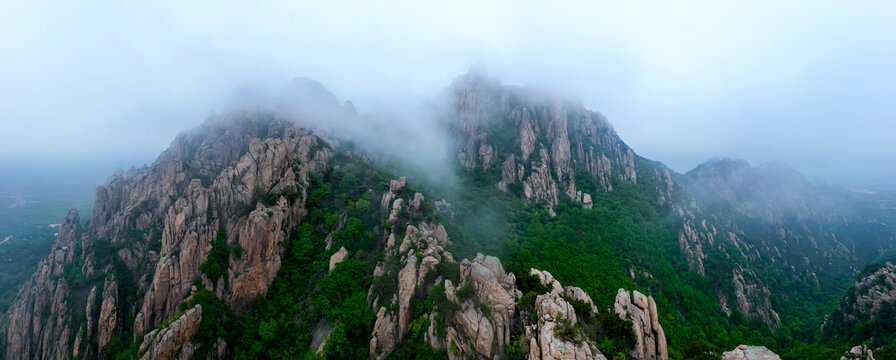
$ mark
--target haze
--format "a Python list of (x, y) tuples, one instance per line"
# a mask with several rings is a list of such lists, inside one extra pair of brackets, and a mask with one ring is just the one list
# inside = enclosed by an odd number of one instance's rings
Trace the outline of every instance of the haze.
[[(508, 83), (543, 87), (581, 100), (589, 108), (605, 113), (621, 137), (641, 155), (683, 172), (710, 158), (724, 156), (747, 159), (752, 163), (782, 161), (817, 179), (834, 182), (880, 181), (896, 174), (896, 66), (896, 5), (892, 2), (751, 2), (750, 6), (724, 5), (717, 2), (626, 2), (622, 4), (518, 2), (409, 2), (330, 4), (322, 2), (155, 2), (151, 3), (0, 1), (0, 164), (100, 164), (108, 176), (113, 170), (151, 162), (180, 131), (196, 126), (245, 89), (274, 88), (301, 75), (321, 82), (342, 101), (351, 100), (362, 115), (402, 113), (438, 95), (457, 76), (475, 64)], [(5, 170), (0, 179), (17, 176)]]

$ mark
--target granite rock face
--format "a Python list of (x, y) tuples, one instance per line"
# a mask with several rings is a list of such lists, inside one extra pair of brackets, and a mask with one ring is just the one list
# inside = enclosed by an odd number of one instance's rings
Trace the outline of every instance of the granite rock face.
[[(870, 329), (880, 328), (887, 329), (889, 319), (887, 314), (891, 314), (896, 308), (896, 266), (889, 262), (881, 264), (873, 264), (858, 273), (854, 286), (843, 296), (834, 312), (826, 317), (821, 327), (821, 331), (827, 338), (856, 341), (854, 336), (859, 334), (846, 332), (845, 339), (842, 329), (854, 329), (859, 323)], [(886, 338), (887, 333), (882, 333), (878, 330), (871, 330), (863, 333), (860, 340), (870, 346), (877, 348), (886, 345), (886, 341), (879, 338)]]
[(756, 346), (740, 345), (731, 351), (725, 352), (722, 355), (722, 360), (780, 360), (780, 357), (763, 346)]
[(78, 212), (72, 209), (63, 220), (50, 254), (38, 264), (37, 270), (19, 291), (19, 296), (10, 309), (9, 316), (10, 321), (6, 335), (7, 346), (5, 359), (69, 359), (68, 343), (58, 339), (68, 339), (79, 329), (72, 329), (69, 320), (73, 313), (78, 312), (85, 307), (67, 302), (72, 293), (68, 282), (62, 277), (65, 265), (70, 267), (75, 257), (75, 247), (80, 245), (82, 231)]
[[(280, 267), (285, 231), (283, 224), (298, 223), (305, 214), (304, 204), (309, 173), (323, 171), (332, 154), (316, 136), (283, 123), (283, 137), (250, 140), (247, 151), (230, 165), (223, 168), (208, 188), (197, 179), (190, 181), (183, 194), (169, 209), (163, 219), (162, 246), (152, 282), (143, 301), (135, 326), (135, 333), (139, 335), (174, 314), (178, 305), (193, 285), (193, 279), (200, 278), (234, 309), (240, 309), (260, 294), (264, 294)], [(230, 256), (226, 279), (209, 279), (198, 270), (211, 250), (213, 241), (222, 229), (229, 247), (239, 246), (243, 251), (240, 257)], [(262, 194), (282, 194), (272, 205), (266, 205), (257, 200)]]
[(451, 88), (453, 121), (452, 128), (457, 145), (459, 162), (466, 170), (485, 172), (496, 166), (500, 168), (501, 178), (495, 185), (505, 192), (514, 187), (523, 187), (526, 200), (544, 205), (551, 211), (562, 194), (576, 202), (583, 202), (583, 195), (577, 187), (575, 167), (581, 168), (586, 176), (592, 177), (603, 191), (612, 191), (614, 179), (630, 183), (637, 183), (634, 153), (618, 136), (612, 127), (601, 114), (588, 110), (581, 104), (566, 101), (527, 89), (503, 85), (485, 75), (474, 71), (457, 78)]
[(855, 316), (864, 315), (872, 319), (877, 318), (881, 310), (887, 305), (892, 306), (896, 303), (896, 266), (888, 262), (879, 266), (876, 270), (857, 280), (853, 289), (852, 298), (855, 300), (851, 303), (841, 303), (839, 311), (844, 313), (844, 316)]
[[(153, 330), (144, 336), (139, 352), (144, 354), (141, 359), (145, 360), (154, 359), (162, 359), (164, 360), (175, 359), (179, 351), (182, 356), (185, 350), (192, 355), (192, 351), (187, 350), (195, 346), (188, 340), (198, 331), (200, 322), (202, 317), (202, 306), (197, 304), (196, 306), (188, 310), (180, 317), (175, 320), (168, 326), (162, 329), (157, 329)], [(185, 358), (189, 358), (188, 354)]]
[[(57, 359), (102, 357), (108, 341), (126, 331), (140, 337), (176, 314), (178, 305), (190, 294), (195, 281), (199, 281), (237, 311), (265, 292), (279, 270), (286, 225), (298, 223), (305, 215), (305, 201), (309, 175), (326, 170), (333, 153), (325, 142), (290, 121), (261, 114), (235, 111), (209, 120), (198, 128), (179, 135), (151, 166), (117, 172), (102, 186), (97, 189), (95, 205), (89, 228), (81, 230), (78, 212), (70, 212), (63, 222), (51, 253), (21, 290), (11, 310), (5, 359)], [(231, 252), (223, 278), (210, 279), (199, 270), (220, 235), (228, 249), (241, 248), (240, 257)], [(126, 274), (135, 287), (122, 294), (119, 277)], [(182, 347), (188, 352), (197, 345), (188, 343)], [(84, 323), (78, 327), (78, 316), (84, 316)], [(135, 299), (131, 292), (143, 295)]]
[(632, 357), (642, 360), (668, 360), (668, 350), (665, 335), (662, 327), (659, 323), (656, 304), (652, 296), (647, 296), (637, 291), (630, 292), (619, 288), (614, 305), (614, 312), (621, 318), (632, 321), (634, 332), (636, 336), (636, 344), (631, 353)]
[(529, 359), (598, 359), (605, 360), (606, 358), (597, 348), (591, 339), (569, 339), (558, 335), (557, 331), (562, 327), (568, 327), (575, 326), (578, 322), (575, 310), (570, 303), (565, 300), (564, 296), (592, 304), (592, 311), (597, 312), (590, 297), (580, 289), (573, 287), (563, 287), (549, 272), (531, 269), (530, 274), (538, 277), (544, 286), (548, 286), (549, 292), (537, 296), (535, 302), (535, 314), (538, 320), (525, 326), (525, 335), (528, 341), (529, 349)]

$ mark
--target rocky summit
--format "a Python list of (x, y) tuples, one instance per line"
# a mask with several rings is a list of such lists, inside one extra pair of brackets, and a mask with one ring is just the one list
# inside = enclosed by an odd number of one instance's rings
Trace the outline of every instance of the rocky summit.
[[(269, 107), (228, 110), (179, 135), (151, 165), (114, 173), (95, 193), (95, 207), (88, 219), (73, 211), (64, 215), (53, 247), (17, 295), (9, 312), (2, 352), (5, 359), (257, 359), (310, 358), (345, 359), (719, 359), (864, 358), (894, 358), (896, 268), (887, 260), (896, 237), (888, 221), (855, 210), (852, 197), (812, 182), (790, 168), (726, 159), (712, 160), (683, 175), (639, 155), (621, 139), (605, 116), (578, 103), (536, 89), (508, 86), (481, 72), (458, 76), (434, 111), (452, 149), (446, 163), (401, 162), (412, 154), (394, 154), (395, 144), (415, 143), (399, 125), (365, 118), (313, 80), (299, 78), (285, 97)], [(344, 126), (366, 121), (384, 125), (372, 136)]]

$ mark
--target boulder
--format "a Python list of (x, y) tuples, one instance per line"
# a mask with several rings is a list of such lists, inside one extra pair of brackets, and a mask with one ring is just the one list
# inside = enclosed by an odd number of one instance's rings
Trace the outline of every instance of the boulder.
[(731, 351), (725, 352), (722, 355), (722, 360), (780, 360), (781, 358), (776, 354), (772, 352), (764, 346), (758, 346), (740, 345)]
[(329, 271), (331, 272), (335, 269), (336, 265), (342, 262), (347, 258), (348, 252), (345, 247), (341, 247), (338, 251), (331, 256), (329, 262)]

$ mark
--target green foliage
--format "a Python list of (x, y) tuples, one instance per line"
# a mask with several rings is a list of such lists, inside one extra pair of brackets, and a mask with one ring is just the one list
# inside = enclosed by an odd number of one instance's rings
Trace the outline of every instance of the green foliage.
[[(870, 314), (856, 310), (854, 306), (856, 302), (855, 293), (886, 291), (889, 285), (881, 275), (873, 278), (871, 286), (876, 289), (857, 289), (853, 287), (848, 289), (845, 296), (840, 300), (840, 304), (830, 317), (821, 334), (820, 342), (827, 347), (847, 347), (862, 343), (866, 343), (873, 348), (880, 348), (885, 352), (896, 348), (896, 303), (890, 302), (882, 302), (876, 313), (874, 318), (870, 318)], [(856, 275), (857, 280), (871, 277), (884, 265), (880, 264), (871, 264)], [(878, 355), (878, 351), (875, 351), (875, 358), (885, 358)]]
[(162, 231), (154, 228), (151, 232), (150, 237), (147, 243), (147, 250), (151, 251), (155, 251), (157, 252), (161, 251), (162, 245)]
[(456, 311), (460, 310), (460, 305), (456, 304), (448, 299), (443, 284), (438, 284), (431, 289), (427, 297), (426, 303), (431, 304), (432, 308), (435, 313), (434, 317), (436, 333), (440, 338), (444, 337), (448, 319), (451, 319), (454, 315)]
[(284, 245), (284, 253), (281, 267), (267, 294), (254, 302), (248, 311), (244, 314), (240, 329), (235, 333), (236, 339), (227, 342), (234, 344), (234, 357), (240, 359), (261, 359), (293, 358), (302, 356), (307, 352), (313, 330), (312, 324), (316, 324), (318, 315), (307, 311), (307, 304), (314, 286), (313, 280), (321, 278), (326, 272), (322, 234), (315, 232), (312, 224), (306, 223), (291, 232)]
[(336, 318), (343, 304), (351, 294), (366, 292), (366, 285), (370, 283), (369, 275), (358, 261), (349, 259), (336, 265), (333, 271), (319, 283), (313, 295), (313, 303), (318, 310), (327, 318)]
[[(607, 311), (597, 313), (596, 320), (597, 330), (596, 335), (592, 335), (597, 344), (602, 344), (601, 351), (606, 350), (608, 354), (618, 354), (620, 353), (627, 354), (629, 350), (633, 348), (636, 343), (637, 339), (633, 329), (633, 325), (632, 321), (622, 319), (615, 314)], [(584, 318), (590, 320), (591, 317)]]
[(705, 360), (717, 360), (722, 356), (704, 342), (693, 341), (685, 347), (682, 353), (684, 359)]
[(222, 226), (218, 231), (216, 238), (212, 244), (212, 248), (208, 255), (207, 260), (201, 264), (199, 268), (201, 272), (207, 276), (212, 282), (216, 282), (219, 278), (223, 277), (226, 285), (227, 280), (226, 273), (229, 264), (229, 259), (230, 251), (227, 245), (227, 236), (226, 231)]
[(566, 317), (560, 317), (557, 319), (557, 323), (553, 330), (555, 335), (559, 338), (576, 344), (581, 343), (585, 338), (581, 324), (577, 323), (573, 323)]
[(473, 285), (473, 280), (463, 282), (465, 283), (454, 292), (459, 302), (463, 302), (473, 298), (475, 294), (475, 289)]
[(285, 197), (289, 204), (293, 204), (300, 195), (298, 192), (292, 191), (293, 192), (281, 193), (269, 193), (264, 196), (260, 201), (266, 206), (272, 206), (276, 205), (280, 197)]
[(128, 338), (122, 338), (114, 335), (109, 341), (104, 349), (107, 356), (107, 358), (114, 360), (130, 360), (136, 358), (139, 344)]
[(425, 335), (430, 323), (423, 310), (424, 305), (417, 305), (419, 313), (410, 324), (407, 337), (403, 343), (389, 355), (388, 359), (393, 360), (410, 360), (415, 359), (438, 360), (446, 358), (445, 354), (432, 348), (426, 340)]
[(231, 249), (231, 254), (237, 259), (241, 258), (244, 253), (244, 249), (238, 244), (240, 243), (236, 243)]
[[(370, 190), (387, 178), (382, 172), (360, 160), (337, 155), (332, 166), (323, 174), (309, 174), (308, 198), (306, 204), (308, 214), (300, 225), (293, 229), (285, 241), (281, 267), (266, 295), (257, 299), (244, 314), (239, 331), (227, 343), (232, 344), (234, 357), (238, 359), (324, 358), (331, 359), (356, 359), (368, 357), (369, 338), (375, 315), (366, 303), (366, 296), (371, 284), (377, 233), (373, 230), (380, 222), (381, 212)], [(330, 334), (323, 352), (320, 356), (309, 350), (312, 335), (322, 318), (335, 325)], [(323, 249), (328, 235), (332, 237), (336, 249), (344, 245), (354, 256), (337, 265), (333, 272), (328, 272), (328, 253)], [(395, 278), (384, 276), (374, 287), (376, 293), (392, 292), (398, 285), (386, 280)], [(343, 222), (343, 227), (338, 231), (334, 232)]]
[(211, 357), (215, 351), (215, 345), (218, 338), (229, 338), (238, 328), (236, 316), (227, 306), (225, 302), (217, 297), (209, 290), (201, 287), (193, 296), (187, 306), (188, 309), (195, 307), (198, 303), (202, 308), (202, 314), (198, 330), (191, 340), (200, 345), (194, 354), (192, 358), (202, 359)]
[(437, 264), (435, 268), (439, 275), (441, 275), (444, 280), (450, 280), (454, 284), (459, 283), (460, 279), (460, 270), (459, 263), (446, 261), (442, 261)]
[(520, 309), (524, 310), (533, 311), (536, 299), (539, 294), (534, 291), (530, 291), (517, 301)]
[(527, 294), (531, 292), (537, 295), (546, 293), (551, 290), (543, 284), (538, 276), (532, 274), (527, 271), (521, 269), (513, 273), (516, 275), (516, 284), (522, 293)]
[(527, 338), (522, 334), (515, 334), (512, 339), (510, 343), (506, 344), (504, 350), (504, 360), (524, 360), (528, 359), (529, 349)]

